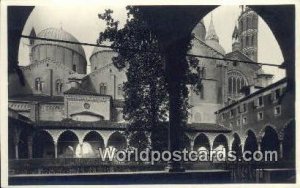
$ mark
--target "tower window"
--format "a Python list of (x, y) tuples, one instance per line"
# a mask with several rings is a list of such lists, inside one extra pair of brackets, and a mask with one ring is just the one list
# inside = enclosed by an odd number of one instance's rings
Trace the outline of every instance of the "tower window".
[(62, 93), (63, 84), (61, 80), (59, 78), (56, 82), (55, 89), (58, 94)]
[(263, 106), (263, 97), (262, 96), (258, 98), (258, 104), (259, 106)]
[(75, 64), (73, 64), (72, 69), (74, 71), (76, 71), (77, 68)]
[(243, 22), (241, 20), (240, 25), (240, 30), (243, 30)]
[(257, 24), (256, 20), (256, 16), (254, 15), (253, 14), (252, 23), (254, 29), (255, 29)]
[(259, 112), (257, 115), (257, 119), (259, 120), (263, 120), (263, 112)]
[(36, 78), (35, 81), (35, 90), (38, 91), (42, 91), (43, 89), (43, 81), (42, 83), (41, 78)]
[(280, 98), (281, 94), (281, 89), (279, 88), (280, 89), (276, 89), (275, 92), (275, 100), (278, 100)]
[(203, 99), (204, 99), (204, 85), (202, 83), (200, 90), (200, 98)]
[(249, 17), (248, 18), (248, 28), (251, 29), (252, 29), (252, 20), (251, 16)]
[(240, 126), (241, 124), (241, 120), (239, 118), (237, 121), (237, 126)]
[(118, 87), (118, 95), (121, 96), (123, 95), (123, 84), (119, 84)]
[(247, 27), (246, 19), (242, 20), (244, 21), (243, 28), (244, 31), (245, 29), (246, 31)]
[(231, 109), (230, 112), (230, 117), (233, 117), (234, 115), (234, 109)]
[(234, 78), (230, 77), (228, 80), (228, 92), (230, 96), (232, 92), (232, 79)]
[(223, 113), (221, 115), (223, 121), (225, 118), (225, 113)]
[(100, 94), (105, 95), (107, 94), (107, 85), (104, 83), (100, 83)]
[(281, 113), (281, 106), (276, 106), (274, 109), (274, 114), (275, 116), (279, 116)]

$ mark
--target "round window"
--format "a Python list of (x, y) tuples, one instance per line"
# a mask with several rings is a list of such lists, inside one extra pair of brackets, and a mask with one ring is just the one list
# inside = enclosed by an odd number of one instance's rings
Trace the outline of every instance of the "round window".
[(88, 103), (84, 103), (84, 107), (85, 109), (89, 109), (90, 108), (90, 104)]

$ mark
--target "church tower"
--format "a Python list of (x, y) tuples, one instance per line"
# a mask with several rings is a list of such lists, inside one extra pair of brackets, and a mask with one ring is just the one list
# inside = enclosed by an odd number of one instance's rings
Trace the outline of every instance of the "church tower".
[[(35, 43), (35, 39), (31, 39), (33, 38), (29, 39), (29, 47), (30, 53), (29, 54), (30, 62), (32, 63), (33, 62), (33, 58), (32, 47), (33, 47)], [(36, 33), (34, 28), (32, 28), (32, 29), (29, 36), (32, 37), (36, 37)]]
[(238, 19), (238, 27), (240, 46), (241, 51), (246, 55), (253, 61), (257, 61), (257, 46), (258, 22), (258, 16), (253, 10), (246, 6), (242, 6), (242, 9), (241, 14)]
[(232, 50), (233, 52), (239, 50), (240, 50), (241, 47), (239, 34), (237, 26), (235, 26), (232, 36)]

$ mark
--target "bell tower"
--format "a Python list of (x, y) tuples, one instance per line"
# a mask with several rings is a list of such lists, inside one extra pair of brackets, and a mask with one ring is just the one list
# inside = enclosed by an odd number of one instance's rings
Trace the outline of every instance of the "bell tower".
[(253, 61), (257, 61), (257, 51), (258, 45), (257, 46), (258, 37), (257, 39), (258, 29), (258, 15), (251, 9), (247, 6), (241, 6), (242, 11), (238, 19), (238, 28), (240, 44), (241, 51), (246, 55)]

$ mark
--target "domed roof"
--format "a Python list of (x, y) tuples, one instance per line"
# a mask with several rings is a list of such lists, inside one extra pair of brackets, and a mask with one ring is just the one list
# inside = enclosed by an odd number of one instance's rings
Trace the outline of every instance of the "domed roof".
[(206, 34), (206, 30), (203, 20), (201, 20), (194, 28), (192, 32), (195, 36), (196, 38), (201, 40), (204, 41), (205, 39)]
[[(38, 33), (37, 37), (41, 38), (45, 38), (52, 39), (69, 41), (74, 42), (79, 42), (73, 35), (67, 32), (62, 29), (54, 28), (47, 28)], [(86, 57), (85, 54), (84, 50), (82, 46), (78, 44), (65, 43), (61, 42), (48, 41), (42, 40), (35, 40), (34, 45), (35, 46), (40, 45), (44, 45), (48, 44), (55, 45), (67, 48), (74, 51), (78, 53), (85, 58)]]
[(106, 51), (113, 52), (113, 50), (109, 48), (99, 47), (94, 47), (93, 52), (92, 50), (92, 55), (91, 56), (99, 52), (105, 51), (108, 52)]
[(206, 42), (205, 43), (209, 46), (217, 51), (223, 55), (225, 55), (225, 53), (226, 53), (224, 49), (217, 41), (213, 40), (206, 40)]

